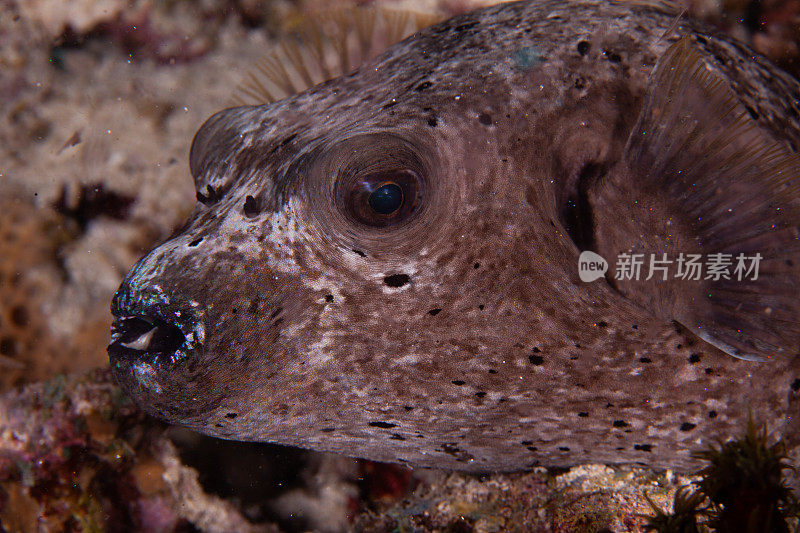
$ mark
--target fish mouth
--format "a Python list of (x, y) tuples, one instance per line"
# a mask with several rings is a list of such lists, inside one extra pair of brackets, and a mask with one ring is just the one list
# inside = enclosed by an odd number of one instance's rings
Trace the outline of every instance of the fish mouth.
[(123, 285), (115, 296), (111, 306), (111, 311), (114, 318), (111, 329), (111, 341), (107, 348), (112, 366), (119, 370), (139, 363), (158, 364), (158, 366), (176, 364), (200, 352), (204, 341), (205, 333), (198, 302), (190, 301), (185, 306), (170, 300), (159, 293), (133, 291), (129, 286)]
[(111, 333), (112, 341), (107, 349), (110, 356), (122, 360), (148, 360), (166, 357), (172, 360), (184, 347), (188, 340), (182, 329), (175, 324), (156, 316), (144, 314), (137, 314), (130, 316), (117, 317), (113, 323)]

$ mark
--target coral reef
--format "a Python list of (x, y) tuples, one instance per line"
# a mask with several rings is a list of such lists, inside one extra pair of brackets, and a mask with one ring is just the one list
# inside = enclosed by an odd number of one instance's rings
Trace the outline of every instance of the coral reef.
[(61, 252), (68, 249), (78, 230), (77, 226), (54, 210), (43, 211), (39, 216), (31, 216), (38, 211), (32, 201), (5, 189), (0, 196), (0, 210), (3, 220), (0, 230), (0, 324), (0, 390), (28, 381), (35, 381), (48, 378), (58, 373), (90, 368), (97, 365), (96, 354), (101, 352), (107, 340), (109, 321), (104, 308), (87, 306), (80, 328), (72, 334), (60, 335), (53, 330), (52, 312), (59, 307), (59, 301), (70, 296), (64, 285), (64, 271)]
[(650, 501), (655, 513), (646, 526), (647, 529), (662, 533), (704, 531), (756, 533), (766, 531), (778, 533), (796, 531), (800, 525), (800, 505), (783, 474), (795, 468), (790, 464), (785, 443), (781, 440), (773, 441), (765, 426), (757, 428), (751, 417), (745, 433), (737, 439), (711, 446), (695, 455), (709, 463), (697, 473), (700, 477), (694, 488), (690, 486), (683, 487), (676, 492), (672, 512), (667, 514)]
[(0, 401), (0, 525), (8, 531), (78, 531), (89, 530), (127, 531), (131, 530), (174, 531), (189, 523), (206, 531), (270, 531), (276, 528), (252, 526), (231, 503), (205, 493), (199, 485), (197, 472), (183, 465), (174, 446), (163, 437), (164, 428), (153, 421), (149, 421), (110, 383), (107, 372), (99, 371), (81, 378), (66, 379), (60, 378), (5, 395)]

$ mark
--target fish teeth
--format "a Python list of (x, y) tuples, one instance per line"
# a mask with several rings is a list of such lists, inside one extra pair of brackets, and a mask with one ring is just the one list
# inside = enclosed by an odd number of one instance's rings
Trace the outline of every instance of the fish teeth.
[(146, 351), (149, 347), (157, 327), (153, 326), (152, 328), (135, 339), (133, 341), (125, 343), (124, 342), (120, 343), (123, 346), (130, 349), (141, 351)]

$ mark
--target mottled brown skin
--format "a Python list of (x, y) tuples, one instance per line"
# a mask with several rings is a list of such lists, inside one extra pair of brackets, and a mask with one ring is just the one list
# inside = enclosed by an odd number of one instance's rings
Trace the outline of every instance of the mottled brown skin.
[[(758, 112), (760, 126), (793, 151), (800, 145), (796, 82), (742, 46), (683, 21), (662, 40), (676, 15), (632, 3), (543, 1), (508, 4), (457, 17), (412, 36), (357, 72), (271, 105), (225, 110), (208, 121), (196, 136), (190, 163), (201, 199), (186, 228), (144, 258), (127, 277), (112, 306), (116, 316), (147, 314), (175, 321), (185, 334), (201, 325), (205, 335), (173, 359), (112, 356), (112, 368), (121, 386), (145, 409), (169, 421), (224, 438), (275, 442), (379, 460), (474, 471), (517, 470), (539, 464), (628, 463), (683, 469), (695, 465), (690, 452), (741, 432), (749, 412), (797, 446), (800, 365), (795, 357), (760, 363), (736, 359), (695, 338), (657, 310), (625, 297), (607, 282), (582, 283), (577, 273), (580, 234), (565, 214), (582, 172), (619, 162), (656, 60), (681, 36), (686, 34), (747, 105)], [(424, 185), (421, 206), (406, 222), (382, 230), (358, 224), (348, 215), (336, 169), (386, 163), (387, 159), (421, 174)], [(401, 287), (388, 287), (386, 276), (408, 275)], [(625, 220), (625, 208), (600, 215)]]

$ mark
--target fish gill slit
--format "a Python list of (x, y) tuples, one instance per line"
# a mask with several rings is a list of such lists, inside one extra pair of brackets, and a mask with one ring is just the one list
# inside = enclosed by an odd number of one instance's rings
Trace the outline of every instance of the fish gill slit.
[(573, 190), (569, 192), (561, 209), (561, 215), (566, 231), (579, 250), (595, 250), (594, 220), (589, 195), (589, 190), (606, 172), (605, 166), (597, 163), (588, 163), (579, 171)]

